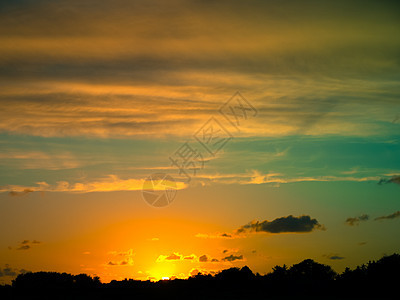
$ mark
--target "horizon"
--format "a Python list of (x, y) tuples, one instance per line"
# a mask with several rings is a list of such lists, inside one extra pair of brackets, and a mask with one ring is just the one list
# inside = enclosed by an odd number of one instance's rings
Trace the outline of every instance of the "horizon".
[(400, 31), (399, 4), (395, 1), (368, 2), (362, 1), (247, 1), (150, 0), (82, 1), (19, 0), (0, 3), (0, 284), (7, 284), (24, 272), (50, 271), (99, 276), (104, 283), (125, 278), (157, 280), (168, 277), (187, 278), (198, 272), (213, 273), (234, 267), (248, 266), (254, 273), (267, 274), (277, 265), (291, 265), (309, 258), (332, 267), (338, 273), (391, 253), (400, 253), (400, 234)]
[[(367, 267), (371, 264), (378, 263), (385, 259), (393, 257), (399, 257), (400, 255), (396, 253), (389, 255), (384, 255), (378, 261), (373, 260), (369, 260), (368, 263), (364, 263), (360, 265), (353, 269), (346, 267), (350, 270), (345, 270), (341, 273), (337, 272), (330, 266), (326, 264), (321, 264), (318, 262), (311, 259), (305, 259), (302, 261), (289, 266), (285, 264), (281, 266), (275, 266), (270, 271), (263, 274), (258, 273), (254, 273), (247, 265), (240, 267), (232, 267), (220, 270), (216, 272), (208, 273), (203, 273), (199, 271), (197, 274), (192, 274), (185, 278), (179, 278), (174, 276), (170, 277), (163, 277), (159, 279), (152, 278), (144, 280), (132, 278), (126, 278), (119, 280), (112, 279), (111, 281), (107, 282), (102, 282), (100, 277), (96, 276), (93, 276), (92, 279), (99, 279), (100, 283), (105, 284), (109, 284), (115, 281), (130, 281), (151, 282), (156, 283), (161, 281), (186, 280), (190, 278), (196, 278), (196, 276), (210, 276), (215, 277), (219, 275), (223, 274), (223, 271), (237, 270), (243, 272), (243, 270), (249, 270), (254, 276), (258, 276), (265, 277), (271, 275), (275, 272), (274, 268), (278, 267), (285, 268), (289, 271), (294, 267), (311, 260), (315, 264), (329, 267), (335, 274), (333, 280), (336, 280), (345, 274), (349, 271), (354, 271), (361, 267)], [(48, 273), (65, 274), (75, 276), (82, 275), (91, 276), (85, 273), (73, 274), (63, 272), (47, 271), (43, 271), (33, 272), (27, 271), (29, 272), (20, 273), (21, 276), (30, 273), (37, 275), (40, 273)], [(396, 266), (390, 266), (394, 268)]]

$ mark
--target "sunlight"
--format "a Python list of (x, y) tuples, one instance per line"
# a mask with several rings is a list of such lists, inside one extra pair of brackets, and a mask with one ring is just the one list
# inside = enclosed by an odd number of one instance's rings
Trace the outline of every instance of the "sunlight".
[(150, 278), (155, 281), (164, 280), (168, 280), (175, 274), (173, 273), (175, 270), (175, 266), (169, 263), (168, 264), (158, 265), (154, 268), (149, 271), (149, 278)]

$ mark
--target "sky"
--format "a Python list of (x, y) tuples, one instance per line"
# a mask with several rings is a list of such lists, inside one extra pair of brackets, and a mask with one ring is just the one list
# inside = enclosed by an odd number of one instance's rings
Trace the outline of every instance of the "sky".
[(164, 277), (186, 278), (199, 272), (212, 274), (226, 268), (248, 266), (255, 272), (268, 273), (276, 265), (290, 265), (308, 258), (330, 265), (338, 272), (400, 250), (400, 25), (399, 4), (395, 1), (250, 1), (151, 0), (80, 1), (19, 0), (0, 2), (0, 282), (8, 283), (19, 274), (28, 271), (52, 271), (99, 276), (103, 282), (127, 278), (158, 280)]

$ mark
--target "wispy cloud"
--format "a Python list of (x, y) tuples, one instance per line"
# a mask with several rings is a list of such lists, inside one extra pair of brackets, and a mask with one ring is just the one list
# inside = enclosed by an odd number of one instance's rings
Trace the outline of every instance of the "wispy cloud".
[(48, 153), (40, 151), (23, 151), (16, 149), (8, 149), (8, 153), (0, 153), (0, 164), (13, 168), (22, 169), (37, 169), (54, 170), (69, 169), (76, 168), (82, 166), (82, 162), (78, 161), (72, 154), (67, 152), (61, 153)]
[(379, 176), (363, 176), (359, 177), (349, 176), (337, 176), (333, 175), (317, 176), (288, 176), (282, 173), (272, 172), (263, 174), (260, 170), (252, 170), (245, 173), (227, 174), (223, 174), (219, 173), (215, 174), (201, 174), (194, 179), (197, 181), (203, 182), (203, 184), (213, 183), (228, 184), (239, 184), (243, 185), (252, 184), (272, 184), (275, 186), (288, 183), (305, 182), (338, 182), (342, 181), (359, 182), (375, 181), (379, 180)]
[(393, 213), (385, 216), (381, 216), (374, 219), (377, 221), (386, 220), (390, 220), (398, 218), (400, 218), (400, 211), (397, 211)]
[(345, 223), (349, 226), (354, 226), (359, 225), (360, 222), (368, 221), (369, 219), (369, 215), (365, 214), (362, 215), (358, 217), (350, 217), (346, 219)]
[(194, 236), (198, 238), (213, 239), (230, 239), (243, 238), (244, 236), (232, 233), (228, 233), (224, 232), (225, 233), (217, 233), (209, 234), (199, 233)]
[[(16, 249), (17, 250), (28, 250), (32, 248), (34, 246), (42, 243), (42, 242), (35, 240), (32, 241), (28, 240), (22, 240), (24, 241), (20, 242)], [(9, 249), (12, 249), (12, 247), (9, 247)]]
[[(398, 20), (391, 5), (379, 6), (369, 9), (358, 4), (346, 3), (347, 11), (362, 10), (351, 18), (336, 20), (342, 12), (340, 5), (330, 4), (322, 13), (320, 7), (309, 8), (295, 1), (284, 2), (278, 10), (274, 3), (257, 1), (246, 6), (239, 1), (219, 1), (205, 5), (199, 1), (153, 1), (148, 5), (135, 1), (128, 2), (121, 0), (105, 3), (89, 0), (85, 6), (76, 0), (69, 1), (68, 14), (64, 13), (66, 8), (43, 0), (37, 0), (34, 5), (26, 2), (15, 2), (3, 5), (0, 14), (0, 76), (5, 80), (0, 93), (0, 132), (50, 137), (71, 136), (82, 136), (116, 138), (182, 136), (191, 135), (237, 88), (246, 92), (259, 109), (260, 116), (241, 130), (244, 136), (277, 136), (298, 134), (317, 135), (325, 134), (368, 135), (388, 129), (379, 122), (387, 112), (391, 112), (398, 96), (397, 81), (375, 79), (382, 73), (388, 78), (397, 72), (396, 55), (400, 42), (397, 31)], [(172, 8), (179, 17), (172, 19), (164, 12)], [(215, 16), (216, 12), (226, 11), (227, 6), (231, 13)], [(382, 110), (375, 110), (377, 96)], [(346, 103), (337, 100), (346, 97)], [(372, 16), (377, 22), (369, 22)], [(53, 25), (57, 21), (57, 33)]]
[[(110, 176), (94, 181), (71, 183), (64, 181), (58, 181), (56, 185), (51, 185), (45, 182), (38, 182), (36, 186), (24, 186), (12, 185), (0, 187), (0, 192), (9, 192), (11, 196), (37, 191), (46, 192), (74, 192), (78, 193), (97, 192), (124, 191), (129, 191), (142, 190), (144, 184), (146, 179), (121, 179), (115, 175), (108, 175)], [(187, 184), (177, 181), (170, 184), (170, 186), (176, 185), (176, 189), (178, 190), (186, 188)], [(155, 185), (154, 189), (164, 190), (164, 186)]]
[(390, 178), (381, 178), (378, 183), (378, 184), (382, 185), (380, 184), (386, 184), (391, 183), (400, 184), (400, 176), (396, 175), (397, 176), (394, 176)]

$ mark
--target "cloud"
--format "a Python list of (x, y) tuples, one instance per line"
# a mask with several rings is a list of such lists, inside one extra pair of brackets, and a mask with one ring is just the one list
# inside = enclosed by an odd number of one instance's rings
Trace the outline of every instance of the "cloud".
[(331, 260), (341, 260), (346, 258), (344, 257), (343, 257), (338, 254), (326, 254), (322, 256), (324, 257)]
[[(129, 191), (142, 190), (146, 179), (131, 178), (125, 179), (120, 178), (116, 175), (111, 174), (105, 177), (88, 181), (79, 182), (59, 181), (54, 184), (50, 184), (44, 181), (36, 183), (36, 186), (28, 186), (14, 185), (0, 186), (0, 192), (8, 192), (10, 196), (18, 196), (25, 195), (29, 193), (37, 191), (44, 192), (61, 192), (82, 193), (99, 192), (122, 191)], [(196, 176), (195, 180), (200, 182), (204, 181), (222, 184), (259, 184), (263, 183), (278, 184), (297, 182), (302, 182), (319, 181), (323, 182), (336, 181), (353, 181), (357, 182), (372, 181), (376, 181), (378, 177), (364, 177), (360, 178), (350, 177), (337, 177), (333, 176), (313, 177), (282, 178), (282, 174), (274, 173), (263, 175), (259, 172), (254, 170), (250, 173), (218, 175), (210, 175)], [(176, 185), (177, 190), (185, 189), (189, 186), (179, 178), (175, 178), (173, 183), (167, 185), (172, 186)], [(232, 234), (222, 233), (220, 238), (235, 238)], [(164, 190), (164, 186), (155, 184), (154, 189)]]
[(76, 168), (82, 165), (72, 154), (68, 152), (54, 153), (49, 153), (41, 151), (22, 151), (18, 149), (9, 149), (8, 153), (0, 153), (0, 162), (10, 168), (21, 169), (37, 169), (54, 170), (71, 169)]
[(232, 255), (234, 254), (230, 255), (226, 257), (223, 258), (222, 261), (227, 261), (231, 262), (239, 260), (239, 261), (243, 260), (243, 255)]
[(24, 241), (20, 242), (16, 249), (17, 250), (28, 250), (32, 248), (32, 246), (36, 245), (41, 244), (41, 242), (36, 240), (31, 241), (29, 240), (22, 240)]
[(109, 261), (107, 264), (111, 266), (118, 266), (133, 265), (133, 261), (130, 259), (126, 260), (124, 260), (116, 262), (114, 261)]
[(203, 255), (199, 257), (199, 262), (207, 262), (208, 260), (208, 259), (207, 255)]
[(14, 277), (18, 275), (19, 274), (24, 274), (30, 272), (24, 269), (20, 269), (12, 268), (9, 264), (5, 264), (4, 268), (1, 268), (0, 266), (0, 277)]
[[(293, 1), (284, 2), (278, 9), (273, 1), (257, 1), (245, 7), (240, 1), (229, 2), (221, 1), (205, 5), (199, 1), (154, 1), (149, 5), (135, 1), (115, 1), (101, 4), (90, 0), (83, 7), (78, 0), (70, 0), (68, 7), (38, 0), (36, 5), (16, 1), (0, 11), (0, 76), (8, 82), (1, 90), (2, 111), (0, 117), (0, 132), (52, 137), (66, 136), (115, 137), (123, 138), (177, 135), (191, 135), (210, 112), (216, 110), (215, 99), (228, 100), (230, 91), (240, 89), (249, 91), (253, 100), (259, 103), (261, 117), (242, 129), (247, 134), (262, 136), (278, 136), (299, 133), (305, 128), (307, 134), (333, 133), (354, 134), (368, 133), (370, 124), (360, 124), (360, 115), (346, 114), (335, 106), (324, 109), (314, 105), (316, 101), (329, 102), (333, 94), (339, 98), (350, 95), (352, 103), (359, 101), (374, 103), (379, 96), (382, 104), (397, 96), (381, 92), (392, 87), (390, 81), (376, 80), (375, 74), (396, 74), (398, 46), (396, 8), (393, 4), (365, 6), (351, 3), (316, 5), (312, 8)], [(171, 8), (179, 17), (172, 18), (164, 12)], [(375, 121), (378, 117), (375, 112), (367, 117)], [(224, 12), (229, 5), (229, 12), (216, 16), (216, 12)], [(347, 16), (341, 19), (342, 11), (346, 11)], [(322, 120), (323, 115), (324, 126), (317, 126)]]
[(9, 195), (14, 197), (26, 195), (26, 194), (34, 192), (34, 190), (27, 188), (25, 189), (24, 190), (20, 192), (12, 191), (9, 192)]
[(106, 265), (111, 266), (131, 266), (134, 264), (133, 257), (135, 254), (133, 251), (133, 249), (130, 249), (126, 251), (112, 251), (108, 253), (113, 256), (113, 259), (109, 261), (108, 261)]
[(261, 222), (257, 221), (253, 221), (243, 226), (236, 230), (237, 233), (254, 232), (282, 233), (301, 233), (310, 232), (317, 229), (325, 230), (324, 226), (320, 224), (317, 220), (305, 215), (297, 217), (291, 215), (284, 217), (278, 218), (272, 221), (265, 220)]
[[(0, 187), (0, 192), (9, 192), (10, 196), (15, 196), (16, 194), (25, 193), (24, 191), (29, 190), (29, 192), (37, 191), (46, 192), (69, 192), (80, 193), (99, 192), (122, 191), (142, 190), (146, 179), (121, 179), (115, 175), (110, 175), (108, 176), (94, 181), (70, 183), (66, 181), (58, 181), (56, 185), (51, 185), (45, 182), (37, 182), (37, 186), (28, 187), (15, 185), (4, 186)], [(178, 181), (174, 181), (167, 185), (170, 186), (176, 186), (177, 190), (183, 189), (187, 187), (185, 183)], [(164, 185), (154, 184), (154, 190), (164, 190)]]
[(388, 178), (390, 179), (384, 178), (380, 179), (378, 183), (379, 185), (391, 183), (400, 184), (400, 176), (393, 176), (392, 178)]
[(318, 176), (299, 176), (295, 177), (291, 176), (290, 177), (280, 173), (268, 173), (264, 174), (258, 170), (252, 170), (245, 173), (227, 174), (207, 174), (196, 176), (196, 180), (203, 182), (210, 182), (222, 184), (239, 184), (243, 185), (256, 184), (270, 184), (277, 187), (281, 184), (291, 183), (308, 182), (343, 182), (347, 181), (352, 182), (358, 182), (375, 181), (380, 178), (377, 176), (366, 176), (362, 177), (346, 176), (336, 176), (332, 175)]
[(212, 262), (218, 262), (219, 260), (215, 258), (212, 258), (205, 254), (203, 255), (198, 256), (194, 254), (187, 255), (183, 255), (177, 252), (175, 252), (169, 255), (159, 255), (156, 261), (157, 262), (165, 262), (169, 261), (171, 262), (181, 261), (201, 262), (199, 263)]
[(159, 255), (156, 261), (156, 262), (173, 261), (179, 261), (183, 259), (184, 257), (185, 256), (178, 253), (179, 252), (175, 252), (169, 255)]
[(31, 248), (30, 245), (23, 245), (19, 246), (16, 250), (29, 250)]
[(230, 234), (224, 233), (223, 232), (220, 236), (224, 238), (232, 238), (232, 235)]
[(200, 238), (217, 239), (231, 239), (242, 238), (244, 237), (239, 235), (227, 233), (223, 233), (207, 234), (199, 233), (195, 235), (195, 237)]
[(185, 256), (182, 258), (185, 260), (192, 260), (196, 259), (196, 255), (192, 254), (191, 255)]
[(199, 257), (198, 261), (201, 262), (209, 262), (213, 263), (218, 262), (220, 261), (216, 258), (213, 258), (207, 256), (207, 255), (203, 255)]
[(382, 216), (375, 218), (375, 221), (384, 220), (389, 220), (397, 218), (400, 218), (400, 211), (397, 211), (391, 214), (386, 216)]
[(165, 260), (179, 260), (183, 257), (179, 254), (174, 253), (170, 255), (165, 258)]
[(351, 217), (347, 218), (345, 222), (348, 226), (352, 226), (359, 225), (360, 222), (367, 221), (369, 220), (369, 215), (365, 214), (362, 215), (358, 217)]
[(204, 269), (196, 268), (192, 268), (189, 272), (189, 276), (195, 276), (199, 274), (203, 274), (204, 275), (208, 274), (212, 274), (215, 272)]
[(7, 264), (6, 264), (4, 268), (0, 268), (0, 277), (12, 276), (11, 277), (18, 275), (17, 274), (17, 270), (16, 270), (12, 268)]

